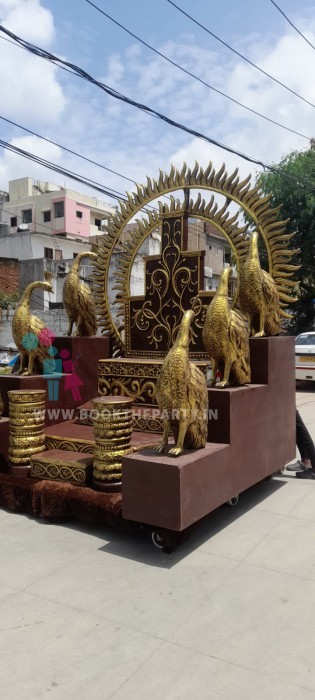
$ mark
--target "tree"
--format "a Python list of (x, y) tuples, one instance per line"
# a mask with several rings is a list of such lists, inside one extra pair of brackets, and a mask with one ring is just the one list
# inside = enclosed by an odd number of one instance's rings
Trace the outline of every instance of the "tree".
[(292, 332), (297, 333), (309, 330), (314, 327), (315, 271), (315, 151), (312, 143), (310, 149), (302, 152), (296, 151), (290, 153), (282, 159), (275, 169), (281, 171), (281, 175), (276, 172), (265, 172), (258, 175), (257, 180), (264, 194), (272, 193), (270, 204), (274, 207), (281, 205), (280, 216), (283, 220), (290, 218), (289, 229), (294, 235), (290, 242), (291, 247), (301, 249), (296, 262), (301, 265), (301, 269), (297, 272), (296, 277), (300, 282), (298, 300), (290, 309), (293, 313), (293, 318), (289, 327)]
[(0, 312), (1, 310), (5, 310), (7, 311), (7, 315), (8, 317), (9, 310), (10, 308), (14, 308), (14, 307), (19, 299), (20, 295), (19, 292), (15, 292), (7, 293), (9, 292), (4, 292), (0, 290)]

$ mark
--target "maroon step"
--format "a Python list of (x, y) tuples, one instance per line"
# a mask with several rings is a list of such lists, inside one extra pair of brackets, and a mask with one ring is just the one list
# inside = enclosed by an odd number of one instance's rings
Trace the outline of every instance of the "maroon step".
[(90, 484), (92, 479), (93, 461), (93, 453), (89, 454), (81, 455), (72, 451), (53, 449), (31, 456), (30, 477), (37, 479), (61, 481), (73, 484), (77, 486), (84, 486)]

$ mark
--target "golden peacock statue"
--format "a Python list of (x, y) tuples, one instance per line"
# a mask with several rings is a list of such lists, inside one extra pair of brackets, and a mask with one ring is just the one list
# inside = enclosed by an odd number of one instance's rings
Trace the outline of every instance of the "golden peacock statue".
[(222, 380), (216, 385), (221, 388), (230, 385), (243, 385), (251, 381), (249, 350), (249, 339), (245, 323), (240, 314), (230, 308), (228, 296), (228, 286), (232, 268), (225, 268), (222, 272), (217, 290), (213, 299), (207, 309), (205, 322), (202, 333), (203, 343), (211, 361), (212, 372), (211, 381), (211, 386), (215, 386), (218, 370)]
[(205, 377), (199, 368), (189, 360), (188, 348), (189, 348), (190, 325), (195, 316), (194, 311), (189, 310), (184, 313), (175, 343), (165, 358), (156, 385), (155, 394), (159, 408), (162, 414), (164, 425), (162, 440), (154, 448), (156, 452), (162, 453), (167, 445), (169, 434), (171, 429), (175, 440), (175, 446), (169, 451), (170, 455), (177, 457), (186, 449), (200, 448), (205, 447), (207, 435), (208, 399), (206, 381)]
[(240, 273), (239, 298), (239, 305), (242, 311), (247, 314), (248, 322), (248, 329), (249, 335), (254, 335), (255, 337), (272, 336), (279, 334), (281, 330), (281, 316), (291, 318), (281, 307), (280, 300), (283, 302), (293, 302), (297, 300), (290, 297), (282, 292), (278, 292), (276, 283), (272, 276), (261, 268), (258, 247), (258, 233), (254, 232), (252, 235), (248, 254), (245, 262), (241, 264)]
[(80, 281), (80, 266), (82, 258), (89, 258), (96, 261), (97, 257), (96, 253), (90, 252), (84, 252), (77, 255), (65, 280), (63, 290), (63, 302), (69, 321), (69, 325), (67, 335), (71, 337), (72, 333), (73, 325), (76, 324), (76, 336), (94, 336), (97, 332), (97, 323), (95, 303), (92, 292), (89, 286)]
[(14, 313), (12, 323), (12, 332), (13, 338), (20, 355), (20, 365), (17, 373), (25, 375), (39, 374), (53, 372), (54, 368), (54, 362), (53, 358), (49, 352), (49, 347), (51, 344), (51, 337), (48, 329), (45, 323), (38, 317), (30, 312), (30, 300), (32, 293), (35, 289), (42, 289), (43, 291), (52, 292), (53, 290), (50, 279), (51, 275), (47, 275), (47, 281), (36, 281), (28, 284), (23, 293), (19, 303)]

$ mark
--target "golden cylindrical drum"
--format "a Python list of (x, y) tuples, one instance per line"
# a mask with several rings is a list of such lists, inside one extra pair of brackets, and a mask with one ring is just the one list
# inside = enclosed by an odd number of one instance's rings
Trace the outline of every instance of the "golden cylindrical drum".
[(45, 416), (45, 390), (12, 390), (8, 391), (9, 403), (9, 426), (10, 430), (9, 443), (9, 460), (13, 467), (28, 467), (30, 464), (30, 459), (33, 454), (39, 453), (45, 450), (45, 438), (44, 434)]
[(93, 408), (90, 415), (93, 422), (95, 442), (93, 469), (93, 484), (95, 489), (107, 491), (120, 491), (122, 475), (122, 459), (130, 450), (131, 445), (132, 423), (132, 409), (133, 399), (119, 396), (103, 396), (93, 400)]

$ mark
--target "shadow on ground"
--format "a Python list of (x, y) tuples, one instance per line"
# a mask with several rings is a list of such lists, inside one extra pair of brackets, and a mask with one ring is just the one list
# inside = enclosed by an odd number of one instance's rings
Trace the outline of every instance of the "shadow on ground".
[(106, 532), (106, 537), (111, 540), (99, 549), (100, 551), (132, 560), (151, 566), (166, 568), (171, 568), (212, 537), (235, 521), (285, 485), (285, 481), (277, 479), (263, 481), (244, 492), (240, 496), (238, 504), (232, 507), (224, 505), (214, 511), (191, 527), (187, 532), (188, 536), (173, 553), (167, 554), (153, 545), (151, 536), (152, 528), (144, 526), (133, 531), (127, 530), (123, 532), (115, 530)]

